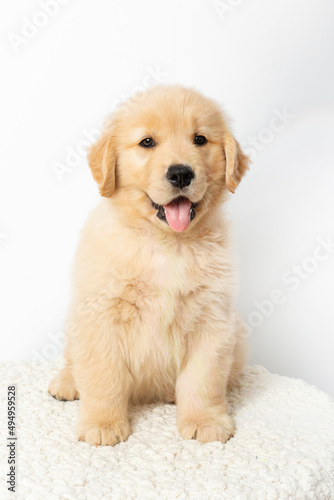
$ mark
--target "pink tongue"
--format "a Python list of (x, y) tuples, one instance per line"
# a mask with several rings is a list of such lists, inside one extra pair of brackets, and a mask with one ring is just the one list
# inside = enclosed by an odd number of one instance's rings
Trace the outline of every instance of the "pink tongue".
[(188, 226), (190, 222), (190, 214), (191, 202), (187, 199), (183, 198), (172, 202), (164, 206), (165, 211), (167, 220), (169, 225), (174, 231), (181, 232), (185, 230)]

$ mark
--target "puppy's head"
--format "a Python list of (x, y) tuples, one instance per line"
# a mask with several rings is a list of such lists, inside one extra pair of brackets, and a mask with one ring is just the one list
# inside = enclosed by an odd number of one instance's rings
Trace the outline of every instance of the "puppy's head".
[(119, 107), (113, 116), (101, 137), (89, 152), (89, 163), (94, 178), (98, 184), (102, 196), (111, 197), (129, 219), (138, 221), (138, 218), (148, 220), (166, 230), (180, 232), (185, 231), (194, 226), (221, 201), (226, 190), (234, 191), (248, 167), (249, 161), (230, 132), (222, 112), (213, 101), (204, 97), (195, 91), (178, 86), (157, 86), (141, 94)]

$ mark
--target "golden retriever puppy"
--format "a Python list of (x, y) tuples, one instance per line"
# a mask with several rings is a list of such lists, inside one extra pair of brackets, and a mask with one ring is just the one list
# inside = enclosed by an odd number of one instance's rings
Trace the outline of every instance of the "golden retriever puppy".
[(66, 367), (50, 382), (49, 391), (56, 399), (67, 400), (80, 399), (77, 433), (79, 439), (95, 445), (113, 445), (128, 438), (131, 431), (128, 415), (128, 404), (159, 401), (177, 404), (177, 428), (184, 439), (195, 438), (202, 443), (213, 441), (225, 442), (234, 434), (234, 422), (228, 411), (226, 396), (228, 385), (236, 384), (245, 360), (243, 327), (234, 307), (235, 281), (227, 224), (220, 208), (229, 191), (234, 191), (248, 167), (248, 160), (231, 134), (223, 113), (214, 102), (193, 90), (177, 86), (157, 86), (119, 106), (100, 137), (89, 153), (89, 166), (103, 198), (84, 227), (75, 260), (73, 279), (73, 297), (67, 324)]

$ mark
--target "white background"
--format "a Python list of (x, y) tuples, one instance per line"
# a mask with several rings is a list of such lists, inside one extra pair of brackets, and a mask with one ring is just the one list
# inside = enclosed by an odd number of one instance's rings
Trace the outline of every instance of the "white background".
[[(245, 320), (259, 324), (250, 330), (251, 362), (263, 364), (271, 371), (303, 379), (334, 395), (333, 349), (334, 345), (334, 249), (322, 250), (320, 262), (312, 257), (317, 248), (319, 238), (334, 240), (334, 173), (333, 169), (334, 77), (334, 8), (331, 0), (228, 0), (219, 2), (196, 0), (159, 2), (155, 0), (85, 1), (49, 1), (49, 14), (41, 14), (43, 1), (21, 1), (1, 3), (1, 90), (0, 277), (1, 335), (0, 354), (2, 359), (51, 358), (60, 353), (64, 318), (70, 294), (70, 270), (80, 228), (99, 198), (82, 149), (85, 134), (99, 128), (103, 119), (115, 105), (141, 87), (157, 83), (180, 83), (194, 87), (223, 104), (233, 121), (235, 134), (246, 150), (252, 153), (253, 166), (229, 203), (229, 212), (233, 221), (240, 272), (240, 290), (238, 305)], [(281, 305), (268, 303), (275, 288), (281, 290)], [(293, 266), (304, 266), (302, 278), (293, 278)], [(283, 122), (275, 118), (279, 113), (287, 115)], [(61, 163), (68, 171), (59, 176)], [(74, 158), (68, 153), (80, 149)]]

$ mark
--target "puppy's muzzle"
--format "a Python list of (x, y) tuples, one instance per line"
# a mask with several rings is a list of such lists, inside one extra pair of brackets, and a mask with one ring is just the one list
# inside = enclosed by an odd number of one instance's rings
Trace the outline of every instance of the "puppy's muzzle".
[(166, 177), (171, 184), (175, 187), (182, 189), (190, 185), (195, 176), (194, 172), (190, 166), (185, 165), (181, 165), (171, 165), (168, 169)]

